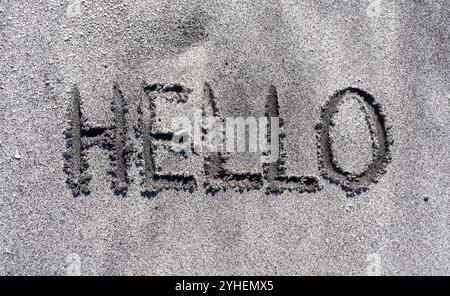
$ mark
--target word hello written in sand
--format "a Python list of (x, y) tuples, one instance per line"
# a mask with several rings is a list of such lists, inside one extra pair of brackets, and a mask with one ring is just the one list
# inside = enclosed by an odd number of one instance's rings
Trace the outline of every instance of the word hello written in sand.
[[(191, 90), (179, 84), (158, 84), (145, 85), (133, 134), (126, 122), (127, 103), (118, 85), (114, 85), (112, 102), (113, 124), (109, 126), (90, 127), (82, 113), (80, 92), (77, 87), (73, 88), (71, 105), (69, 109), (69, 129), (65, 132), (66, 146), (64, 170), (68, 176), (67, 181), (74, 196), (90, 194), (89, 183), (92, 177), (88, 172), (89, 165), (88, 150), (95, 146), (107, 151), (111, 162), (109, 173), (112, 179), (112, 190), (118, 195), (126, 195), (129, 186), (133, 181), (129, 176), (129, 170), (133, 161), (140, 172), (142, 195), (153, 196), (162, 190), (172, 189), (192, 192), (201, 186), (209, 193), (214, 194), (220, 190), (234, 189), (239, 191), (264, 189), (267, 194), (278, 194), (284, 191), (313, 192), (321, 189), (318, 177), (305, 175), (287, 175), (285, 167), (286, 157), (283, 140), (288, 136), (283, 132), (283, 121), (276, 88), (271, 85), (267, 97), (264, 117), (259, 118), (258, 141), (262, 147), (270, 147), (270, 149), (260, 149), (261, 160), (262, 172), (237, 173), (229, 170), (226, 164), (229, 150), (209, 149), (208, 153), (204, 153), (202, 170), (196, 174), (176, 173), (165, 173), (160, 171), (156, 164), (155, 157), (158, 146), (166, 147), (164, 142), (186, 143), (185, 138), (191, 139), (191, 133), (185, 131), (181, 133), (171, 132), (158, 132), (156, 126), (160, 120), (156, 111), (156, 101), (161, 98), (177, 104), (183, 104), (187, 102)], [(321, 111), (321, 123), (316, 124), (318, 164), (323, 178), (338, 185), (350, 195), (358, 194), (368, 189), (369, 184), (376, 182), (385, 172), (386, 167), (390, 160), (390, 145), (392, 144), (381, 108), (370, 94), (357, 88), (348, 88), (336, 92), (327, 102)], [(334, 124), (333, 119), (339, 110), (339, 105), (350, 99), (356, 99), (363, 113), (372, 139), (372, 160), (362, 172), (354, 173), (344, 170), (336, 161), (332, 146), (333, 142), (330, 132)], [(205, 82), (203, 92), (202, 118), (222, 118), (214, 94), (209, 84)], [(218, 136), (210, 136), (215, 130), (202, 124), (193, 137), (202, 140), (191, 147), (194, 154), (208, 146), (207, 140)], [(236, 123), (237, 134), (244, 135), (246, 126), (249, 120), (241, 121), (241, 130)], [(186, 149), (173, 150), (187, 158)], [(140, 143), (138, 148), (131, 143)]]

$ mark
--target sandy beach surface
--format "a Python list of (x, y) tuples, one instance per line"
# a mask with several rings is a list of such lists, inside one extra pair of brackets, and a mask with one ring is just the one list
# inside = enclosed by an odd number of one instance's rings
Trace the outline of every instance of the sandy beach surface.
[[(450, 275), (449, 204), (450, 173), (449, 103), (450, 99), (449, 58), (450, 1), (278, 0), (252, 1), (70, 0), (24, 1), (0, 0), (0, 275), (324, 275)], [(195, 111), (204, 109), (210, 99), (222, 117), (259, 117), (278, 112), (283, 121), (283, 174), (291, 177), (294, 190), (267, 191), (267, 181), (277, 167), (261, 164), (258, 155), (250, 152), (228, 154), (226, 161), (196, 153), (180, 154), (160, 146), (149, 152), (148, 116), (157, 116), (152, 128), (161, 138), (171, 131), (171, 119), (178, 116), (193, 118)], [(267, 174), (260, 189), (245, 180), (235, 188), (227, 185), (213, 194), (207, 176), (218, 162), (235, 176)], [(168, 188), (150, 194), (144, 191), (154, 185), (148, 180), (150, 155), (158, 173), (184, 176), (179, 186), (167, 179)], [(149, 93), (173, 95), (148, 105)], [(341, 172), (361, 174), (357, 182)]]

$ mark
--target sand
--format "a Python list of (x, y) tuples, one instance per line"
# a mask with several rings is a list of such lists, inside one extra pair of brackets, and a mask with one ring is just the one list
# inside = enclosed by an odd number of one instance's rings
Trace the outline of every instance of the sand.
[[(450, 275), (449, 204), (449, 139), (448, 126), (450, 93), (449, 68), (449, 1), (437, 1), (128, 1), (57, 0), (25, 2), (0, 1), (0, 275), (329, 275)], [(255, 153), (203, 155), (174, 153), (160, 145), (158, 151), (149, 151), (149, 115), (161, 119), (150, 126), (164, 140), (174, 116), (192, 117), (211, 97), (221, 116), (261, 116), (278, 112), (283, 121), (283, 164), (262, 165)], [(187, 98), (158, 99), (153, 106), (142, 104), (157, 85), (169, 85)], [(343, 90), (350, 88), (367, 94), (375, 101), (368, 103), (361, 97), (349, 98), (336, 107), (329, 104)], [(271, 190), (279, 168), (290, 188)], [(359, 181), (334, 176), (338, 170), (363, 174)], [(221, 166), (230, 174), (216, 182), (211, 181)], [(76, 129), (90, 141), (76, 142)], [(154, 182), (155, 173), (175, 175)], [(376, 159), (374, 173), (363, 175)], [(254, 178), (252, 182), (242, 181), (237, 176)], [(324, 123), (329, 125), (329, 137), (324, 134)], [(211, 89), (211, 96), (205, 96), (205, 86)], [(333, 162), (323, 156), (333, 153)]]

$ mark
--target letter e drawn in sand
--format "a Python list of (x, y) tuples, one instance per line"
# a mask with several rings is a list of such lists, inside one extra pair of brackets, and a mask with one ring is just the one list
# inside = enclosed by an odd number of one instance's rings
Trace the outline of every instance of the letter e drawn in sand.
[(141, 167), (141, 175), (143, 175), (143, 188), (142, 195), (150, 197), (156, 195), (159, 191), (167, 189), (184, 190), (193, 191), (198, 187), (194, 175), (160, 173), (157, 171), (154, 157), (155, 149), (157, 144), (166, 141), (171, 141), (173, 137), (173, 133), (163, 133), (155, 132), (154, 128), (156, 117), (156, 108), (155, 101), (159, 98), (165, 98), (171, 100), (170, 98), (176, 98), (177, 103), (185, 103), (187, 99), (187, 92), (185, 88), (178, 84), (173, 84), (165, 85), (160, 83), (143, 86), (144, 91), (139, 109), (139, 115), (138, 126), (136, 130), (136, 134), (137, 138), (142, 138), (142, 143), (143, 147), (142, 151), (138, 156), (139, 162), (136, 164)]

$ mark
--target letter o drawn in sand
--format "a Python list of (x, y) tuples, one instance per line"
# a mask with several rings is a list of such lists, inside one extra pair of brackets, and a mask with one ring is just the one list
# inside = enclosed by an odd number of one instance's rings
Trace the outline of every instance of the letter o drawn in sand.
[[(318, 154), (319, 164), (322, 176), (331, 182), (339, 185), (346, 191), (349, 197), (367, 190), (369, 185), (376, 182), (386, 171), (385, 169), (390, 160), (390, 147), (392, 141), (389, 135), (389, 130), (385, 125), (385, 119), (379, 104), (375, 103), (373, 96), (360, 89), (350, 87), (339, 91), (334, 94), (321, 110), (321, 124), (316, 125), (316, 129), (318, 133)], [(372, 160), (362, 172), (354, 173), (344, 170), (338, 163), (335, 158), (333, 147), (333, 140), (330, 135), (331, 127), (335, 125), (334, 121), (334, 117), (339, 111), (339, 105), (350, 99), (355, 99), (357, 100), (364, 115), (370, 133), (372, 144)]]

